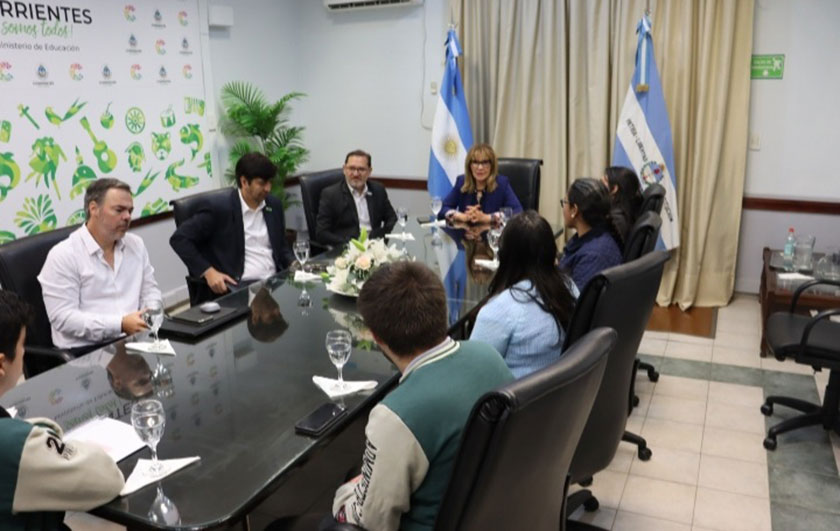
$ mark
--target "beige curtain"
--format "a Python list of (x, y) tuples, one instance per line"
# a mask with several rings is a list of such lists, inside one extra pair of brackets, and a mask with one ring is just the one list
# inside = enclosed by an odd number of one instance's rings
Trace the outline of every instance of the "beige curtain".
[[(559, 202), (570, 182), (580, 176), (600, 176), (611, 161), (617, 117), (634, 68), (636, 42), (635, 27), (647, 4), (642, 0), (451, 0), (452, 19), (456, 22), (464, 53), (462, 64), (465, 89), (476, 141), (490, 141), (499, 155), (543, 158), (540, 210), (551, 222), (559, 223), (562, 217)], [(753, 0), (670, 0), (651, 3), (655, 55), (662, 81), (673, 134), (682, 243), (668, 264), (658, 298), (660, 304), (678, 303), (682, 307), (726, 304), (733, 292), (746, 156), (749, 98), (749, 73), (754, 7)]]

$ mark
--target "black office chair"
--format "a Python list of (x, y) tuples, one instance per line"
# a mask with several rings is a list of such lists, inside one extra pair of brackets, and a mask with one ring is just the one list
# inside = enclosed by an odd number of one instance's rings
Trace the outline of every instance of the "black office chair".
[(338, 182), (344, 178), (343, 170), (339, 168), (317, 172), (300, 176), (301, 195), (306, 222), (311, 242), (315, 242), (324, 248), (329, 247), (318, 242), (316, 231), (317, 223), (317, 217), (320, 201), (321, 192), (325, 188)]
[(642, 193), (642, 201), (638, 213), (638, 217), (645, 212), (655, 212), (656, 214), (661, 216), (661, 212), (665, 199), (666, 191), (664, 187), (657, 183), (652, 183), (646, 187)]
[[(224, 196), (230, 193), (230, 189), (227, 187), (222, 188), (199, 193), (170, 201), (172, 207), (176, 227), (178, 227), (184, 222), (190, 218), (212, 198)], [(206, 281), (195, 272), (189, 272), (185, 277), (191, 306), (193, 306), (216, 298), (220, 296), (214, 293), (207, 285)]]
[[(484, 395), (475, 405), (465, 428), (452, 474), (434, 526), (437, 531), (463, 531), (499, 529), (523, 529), (542, 531), (565, 529), (565, 494), (568, 488), (568, 468), (601, 383), (609, 354), (616, 343), (616, 332), (602, 327), (585, 335), (556, 362), (548, 367)], [(357, 526), (336, 523), (330, 531), (360, 530)]]
[[(628, 400), (637, 350), (654, 305), (665, 263), (670, 256), (663, 251), (654, 251), (636, 260), (604, 270), (588, 283), (579, 299), (566, 335), (564, 349), (572, 346), (583, 334), (596, 327), (611, 327), (617, 332), (617, 344), (610, 355), (602, 384), (570, 467), (571, 482), (588, 486), (593, 475), (605, 469), (614, 457), (620, 442), (624, 440), (638, 445), (638, 457), (645, 462), (653, 455), (643, 438), (625, 431), (628, 414)], [(582, 503), (587, 510), (597, 510), (598, 502), (589, 490), (582, 490), (570, 496), (568, 510), (570, 514)]]
[(497, 170), (498, 174), (507, 176), (514, 191), (524, 210), (538, 210), (539, 204), (539, 199), (542, 159), (516, 158), (497, 158)]
[(79, 225), (75, 225), (19, 239), (0, 246), (0, 285), (4, 289), (14, 292), (31, 306), (33, 314), (33, 321), (27, 329), (24, 364), (26, 377), (31, 377), (73, 359), (70, 353), (54, 346), (51, 335), (51, 327), (46, 311), (40, 284), (37, 279), (49, 252), (54, 245), (67, 238)]
[(790, 310), (786, 312), (775, 312), (769, 316), (766, 325), (766, 339), (771, 352), (779, 361), (791, 357), (798, 363), (812, 366), (815, 370), (830, 369), (830, 374), (822, 406), (796, 398), (781, 396), (768, 396), (760, 409), (765, 416), (772, 415), (776, 403), (805, 413), (781, 422), (771, 427), (763, 443), (766, 449), (774, 451), (777, 446), (777, 435), (806, 426), (821, 425), (825, 429), (840, 434), (840, 417), (837, 412), (840, 405), (840, 323), (831, 322), (828, 318), (833, 315), (840, 315), (840, 308), (826, 310), (812, 317), (795, 313), (799, 298), (803, 292), (817, 285), (832, 285), (840, 288), (840, 282), (829, 280), (814, 280), (802, 284), (793, 294)]

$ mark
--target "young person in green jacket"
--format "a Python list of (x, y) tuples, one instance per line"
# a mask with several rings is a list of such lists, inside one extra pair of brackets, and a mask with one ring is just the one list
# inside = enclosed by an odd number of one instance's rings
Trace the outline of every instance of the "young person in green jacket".
[[(124, 477), (114, 461), (100, 448), (94, 445), (62, 440), (63, 432), (57, 424), (49, 419), (37, 418), (23, 420), (12, 418), (4, 408), (0, 407), (0, 530), (62, 529), (65, 510), (86, 511), (105, 503), (118, 495), (124, 484)], [(22, 374), (26, 328), (30, 313), (27, 305), (12, 292), (0, 290), (0, 395), (14, 387)]]
[(513, 376), (498, 352), (485, 343), (452, 340), (448, 336), (446, 295), (439, 277), (424, 265), (412, 262), (400, 262), (384, 266), (374, 272), (359, 294), (357, 307), (385, 356), (395, 364), (402, 374), (399, 385), (371, 411), (366, 429), (366, 446), (362, 460), (361, 474), (338, 489), (333, 502), (333, 516), (340, 522), (349, 522), (371, 530), (431, 530), (450, 478), (465, 424), (474, 405), (483, 394), (513, 380)]

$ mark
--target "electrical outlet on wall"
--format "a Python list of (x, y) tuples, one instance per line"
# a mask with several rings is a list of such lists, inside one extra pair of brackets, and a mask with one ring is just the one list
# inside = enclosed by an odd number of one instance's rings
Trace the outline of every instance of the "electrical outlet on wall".
[(751, 131), (749, 135), (749, 149), (755, 151), (759, 151), (761, 148), (761, 141), (760, 134), (756, 132)]
[(430, 91), (431, 95), (437, 95), (438, 91), (438, 86), (436, 82), (432, 81), (430, 84)]

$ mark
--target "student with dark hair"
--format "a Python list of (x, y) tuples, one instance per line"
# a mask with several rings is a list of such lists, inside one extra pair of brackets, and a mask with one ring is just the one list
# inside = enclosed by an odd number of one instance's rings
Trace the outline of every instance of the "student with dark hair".
[(241, 281), (250, 282), (266, 278), (290, 266), (295, 259), (285, 239), (285, 224), (283, 204), (270, 193), (277, 167), (265, 156), (255, 151), (242, 156), (236, 164), (237, 189), (231, 189), (228, 194), (213, 197), (189, 219), (180, 225), (170, 239), (170, 245), (185, 264), (191, 276), (204, 278), (212, 293), (199, 298), (211, 298), (226, 292)]
[[(42, 529), (63, 529), (64, 511), (86, 511), (110, 501), (120, 493), (125, 479), (116, 464), (100, 447), (86, 443), (62, 440), (63, 431), (54, 421), (42, 418), (23, 420), (12, 418), (4, 408), (0, 407), (0, 483), (0, 529), (7, 530)], [(24, 345), (30, 311), (27, 305), (11, 292), (0, 289), (0, 396), (15, 386), (23, 371)]]
[(574, 181), (570, 187), (566, 198), (560, 201), (563, 208), (564, 226), (575, 229), (576, 233), (566, 244), (560, 267), (571, 275), (578, 289), (582, 292), (591, 278), (603, 270), (622, 263), (621, 245), (623, 241), (612, 221), (610, 198), (606, 187), (600, 180), (589, 178), (581, 178)]
[(574, 309), (577, 291), (572, 281), (556, 265), (557, 248), (550, 224), (535, 211), (529, 210), (512, 218), (507, 224), (502, 234), (499, 250), (499, 267), (490, 285), (490, 299), (479, 311), (470, 339), (488, 343), (499, 351), (515, 377), (519, 378), (545, 367), (559, 359), (566, 330)]
[(399, 385), (371, 411), (366, 429), (366, 446), (363, 459), (362, 474), (338, 488), (333, 504), (333, 514), (339, 522), (349, 522), (370, 530), (387, 531), (399, 529), (432, 529), (453, 468), (463, 429), (474, 404), (485, 393), (512, 380), (511, 372), (496, 351), (484, 343), (469, 341), (456, 342), (448, 337), (447, 304), (444, 288), (438, 276), (425, 266), (414, 262), (398, 262), (381, 267), (365, 282), (358, 299), (358, 308), (383, 353), (402, 373)]
[(607, 186), (611, 199), (611, 215), (616, 228), (624, 241), (633, 226), (637, 218), (638, 212), (642, 202), (639, 179), (635, 172), (631, 168), (616, 166), (606, 167), (602, 182)]

